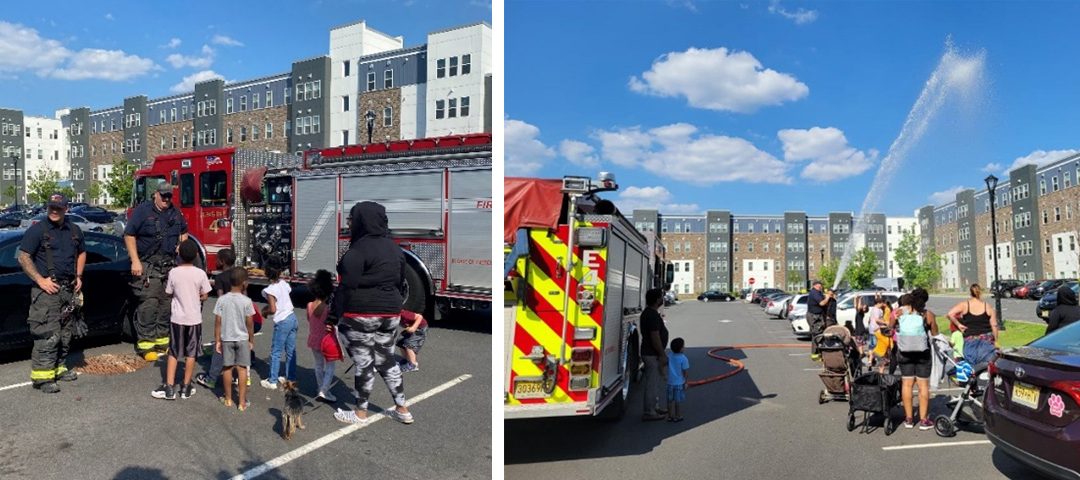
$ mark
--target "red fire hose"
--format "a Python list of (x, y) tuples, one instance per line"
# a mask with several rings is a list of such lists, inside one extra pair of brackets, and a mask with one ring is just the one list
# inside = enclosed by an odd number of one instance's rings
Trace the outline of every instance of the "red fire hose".
[(718, 346), (711, 349), (707, 352), (707, 356), (726, 362), (735, 367), (735, 370), (718, 375), (697, 380), (687, 380), (688, 387), (694, 387), (711, 383), (728, 378), (737, 374), (745, 369), (745, 365), (739, 360), (718, 355), (717, 352), (736, 349), (740, 350), (747, 349), (772, 348), (809, 348), (810, 344), (737, 344), (730, 346)]

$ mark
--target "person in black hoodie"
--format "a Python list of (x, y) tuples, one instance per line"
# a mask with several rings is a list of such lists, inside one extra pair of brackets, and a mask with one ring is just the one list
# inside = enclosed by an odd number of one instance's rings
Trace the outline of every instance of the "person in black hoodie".
[(355, 385), (357, 392), (357, 408), (348, 410), (338, 409), (334, 418), (346, 423), (365, 423), (369, 421), (367, 413), (368, 400), (374, 384), (376, 372), (383, 378), (396, 405), (396, 409), (386, 411), (387, 415), (403, 423), (413, 423), (413, 417), (407, 408), (400, 368), (393, 353), (393, 342), (400, 320), (404, 295), (403, 291), (405, 260), (402, 252), (389, 236), (388, 221), (385, 208), (376, 202), (360, 202), (352, 207), (349, 217), (351, 240), (350, 247), (337, 264), (339, 283), (331, 302), (332, 308), (327, 320), (329, 332), (336, 323), (339, 337), (356, 366)]
[(1046, 332), (1048, 334), (1080, 319), (1080, 306), (1078, 306), (1077, 294), (1066, 284), (1058, 288), (1057, 297), (1058, 304), (1051, 313), (1049, 317)]

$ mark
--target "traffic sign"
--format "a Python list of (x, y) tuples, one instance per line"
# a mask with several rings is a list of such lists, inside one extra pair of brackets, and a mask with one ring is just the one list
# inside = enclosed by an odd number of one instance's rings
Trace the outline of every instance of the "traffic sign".
[(752, 285), (755, 283), (755, 280), (752, 276), (748, 281), (749, 284)]

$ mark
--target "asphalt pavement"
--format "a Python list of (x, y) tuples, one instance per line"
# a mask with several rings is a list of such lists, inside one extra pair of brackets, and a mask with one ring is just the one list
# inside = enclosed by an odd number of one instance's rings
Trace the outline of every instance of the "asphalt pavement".
[[(29, 352), (13, 352), (0, 357), (0, 399), (8, 412), (0, 418), (0, 479), (36, 478), (134, 479), (225, 478), (265, 471), (259, 478), (379, 478), (416, 479), (491, 478), (491, 316), (455, 312), (444, 321), (433, 323), (420, 356), (420, 371), (405, 374), (406, 394), (417, 422), (408, 426), (377, 414), (378, 420), (359, 429), (337, 422), (333, 417), (334, 407), (348, 408), (353, 401), (353, 371), (345, 372), (351, 361), (339, 362), (336, 370), (339, 381), (331, 391), (339, 400), (336, 406), (312, 402), (305, 407), (304, 430), (298, 430), (290, 442), (280, 438), (283, 393), (262, 388), (257, 381), (267, 375), (272, 328), (269, 324), (256, 338), (256, 358), (249, 395), (252, 405), (245, 413), (223, 406), (217, 398), (222, 391), (210, 392), (200, 386), (192, 399), (156, 400), (149, 393), (162, 382), (165, 360), (132, 373), (106, 376), (84, 374), (75, 383), (61, 383), (62, 392), (48, 396), (28, 386)], [(306, 344), (308, 327), (303, 309), (296, 309), (300, 327), (297, 337), (298, 378), (302, 394), (309, 400), (316, 393), (312, 355)], [(99, 344), (74, 356), (133, 352), (130, 343)], [(371, 399), (371, 410), (393, 407), (386, 385), (377, 379)], [(204, 343), (213, 337), (213, 297), (204, 305)], [(204, 371), (210, 360), (205, 355), (196, 371)]]
[[(819, 405), (817, 398), (823, 386), (817, 375), (821, 365), (809, 359), (808, 343), (794, 338), (787, 320), (767, 319), (760, 307), (743, 302), (707, 303), (688, 301), (666, 308), (666, 320), (672, 336), (686, 339), (691, 380), (727, 373), (733, 367), (705, 355), (713, 346), (746, 344), (777, 344), (778, 348), (728, 350), (719, 354), (744, 361), (747, 370), (722, 381), (688, 389), (683, 423), (642, 422), (641, 389), (635, 386), (627, 415), (616, 423), (605, 423), (587, 417), (505, 421), (505, 476), (509, 479), (552, 478), (864, 478), (887, 479), (930, 478), (1038, 478), (1036, 474), (995, 449), (980, 431), (962, 431), (952, 438), (941, 438), (931, 431), (901, 428), (888, 437), (880, 427), (868, 434), (846, 431), (848, 407), (843, 401)], [(944, 412), (945, 396), (957, 392), (944, 391), (932, 396), (931, 416)], [(892, 415), (900, 422), (904, 414), (898, 405)], [(871, 421), (880, 426), (881, 418)]]

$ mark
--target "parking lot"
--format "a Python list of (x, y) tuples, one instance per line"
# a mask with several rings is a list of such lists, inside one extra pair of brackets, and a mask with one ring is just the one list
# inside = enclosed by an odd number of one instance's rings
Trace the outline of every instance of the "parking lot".
[[(342, 380), (332, 390), (339, 400), (335, 406), (311, 402), (305, 406), (304, 428), (287, 441), (280, 438), (282, 393), (261, 388), (257, 382), (267, 374), (272, 329), (269, 325), (256, 339), (253, 386), (249, 388), (250, 409), (244, 412), (223, 406), (214, 393), (200, 387), (192, 399), (169, 401), (151, 398), (150, 392), (162, 382), (164, 360), (131, 373), (112, 375), (83, 375), (75, 383), (61, 383), (62, 392), (48, 396), (29, 387), (29, 351), (13, 352), (0, 356), (0, 399), (7, 407), (0, 420), (0, 478), (99, 478), (122, 479), (206, 478), (312, 478), (488, 478), (491, 470), (491, 315), (454, 314), (442, 322), (434, 322), (420, 356), (421, 370), (404, 376), (406, 391), (416, 423), (407, 426), (376, 414), (376, 421), (360, 428), (339, 423), (333, 418), (334, 406), (346, 408), (352, 400), (352, 371), (344, 373), (351, 361), (338, 363), (337, 377)], [(316, 393), (311, 354), (306, 345), (307, 323), (302, 309), (296, 309), (300, 325), (297, 337), (298, 378), (302, 392), (308, 400)], [(129, 354), (131, 344), (100, 342), (73, 356), (95, 357), (104, 354)], [(393, 406), (384, 384), (377, 379), (371, 402), (373, 411)], [(204, 307), (203, 342), (213, 338), (212, 297)], [(198, 371), (208, 366), (209, 356), (203, 356)]]
[[(704, 303), (691, 300), (666, 308), (666, 319), (672, 338), (683, 337), (691, 364), (689, 379), (706, 378), (732, 370), (730, 365), (706, 356), (707, 350), (718, 345), (771, 344), (777, 348), (727, 350), (721, 354), (744, 362), (746, 371), (721, 381), (689, 389), (684, 410), (684, 423), (642, 422), (640, 390), (634, 390), (627, 416), (612, 425), (585, 418), (505, 421), (506, 478), (608, 478), (619, 475), (636, 478), (1017, 478), (1038, 478), (1036, 474), (994, 448), (980, 431), (961, 431), (953, 438), (939, 438), (934, 432), (901, 428), (888, 437), (880, 427), (868, 434), (847, 431), (848, 406), (843, 401), (818, 405), (817, 397), (823, 386), (817, 375), (821, 366), (809, 359), (808, 342), (795, 339), (786, 320), (767, 319), (759, 307), (742, 302)], [(931, 415), (944, 413), (946, 396), (957, 392), (945, 389), (932, 396)], [(893, 412), (894, 418), (903, 419), (899, 406)], [(951, 306), (957, 299), (951, 298), (940, 301)]]

